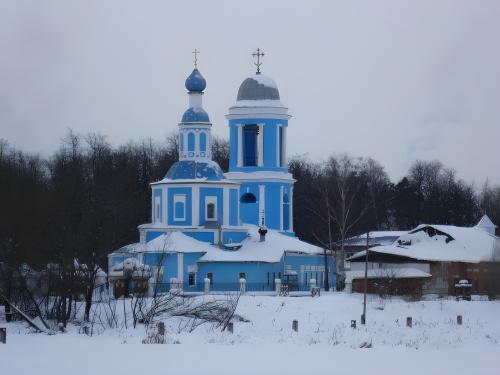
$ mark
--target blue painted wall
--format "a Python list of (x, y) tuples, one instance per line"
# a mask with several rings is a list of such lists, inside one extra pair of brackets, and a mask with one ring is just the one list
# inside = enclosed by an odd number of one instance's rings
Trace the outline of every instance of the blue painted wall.
[(242, 203), (240, 200), (240, 218), (243, 223), (247, 223), (257, 225), (259, 225), (258, 221), (259, 215), (258, 209), (259, 205), (258, 203), (259, 199), (259, 189), (258, 184), (254, 183), (243, 183), (240, 187), (240, 195), (239, 200), (247, 191), (255, 196), (257, 200), (256, 203)]
[(148, 242), (156, 238), (166, 232), (162, 231), (147, 231), (146, 234), (146, 242)]
[(213, 244), (214, 242), (214, 231), (195, 231), (197, 232), (189, 231), (187, 231), (182, 233), (193, 238), (200, 241)]
[(245, 231), (237, 231), (239, 232), (233, 231), (224, 231), (222, 234), (223, 240), (223, 244), (234, 243), (240, 243), (245, 239), (247, 238), (247, 232)]
[(239, 224), (238, 215), (239, 193), (238, 189), (230, 189), (229, 200), (230, 204), (229, 217), (229, 225), (234, 226), (240, 225)]

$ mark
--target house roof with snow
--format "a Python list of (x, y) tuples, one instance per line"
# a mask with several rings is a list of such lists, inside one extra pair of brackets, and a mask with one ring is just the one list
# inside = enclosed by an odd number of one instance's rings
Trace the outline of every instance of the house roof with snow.
[[(260, 242), (260, 238), (257, 226), (249, 226), (249, 236), (240, 244), (238, 244), (239, 249), (235, 250), (223, 249), (205, 242), (199, 241), (179, 231), (174, 231), (159, 236), (143, 245), (139, 244), (131, 244), (124, 247), (118, 251), (123, 252), (137, 253), (144, 252), (169, 252), (192, 253), (205, 253), (198, 261), (203, 262), (279, 262), (285, 252), (307, 254), (323, 254), (323, 249), (314, 245), (302, 241), (295, 237), (282, 234), (274, 230), (268, 230), (264, 242)], [(120, 251), (123, 249), (127, 251)]]
[[(394, 243), (401, 236), (409, 232), (407, 231), (369, 231), (369, 246), (384, 245), (390, 245)], [(344, 240), (344, 246), (366, 246), (366, 241), (367, 233), (365, 233), (360, 235), (348, 238)], [(341, 246), (341, 241), (334, 242), (334, 246)]]
[[(497, 237), (477, 227), (462, 227), (447, 225), (434, 225), (422, 224), (413, 230), (401, 236), (397, 242), (391, 245), (374, 247), (370, 249), (370, 253), (384, 254), (410, 258), (423, 261), (442, 261), (475, 263), (493, 261), (500, 261), (500, 239)], [(362, 251), (353, 255), (349, 260), (354, 261), (364, 258), (366, 251)]]

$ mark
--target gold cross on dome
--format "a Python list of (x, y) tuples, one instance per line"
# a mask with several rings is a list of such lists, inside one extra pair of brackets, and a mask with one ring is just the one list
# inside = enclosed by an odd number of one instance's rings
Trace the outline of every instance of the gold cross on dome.
[(260, 67), (262, 64), (262, 62), (260, 62), (260, 57), (262, 57), (264, 56), (264, 52), (259, 48), (257, 48), (256, 52), (253, 53), (252, 56), (257, 58), (257, 62), (253, 64), (257, 66), (257, 74), (260, 74)]
[(192, 52), (194, 55), (194, 67), (197, 68), (197, 54), (201, 53), (195, 48), (193, 52)]

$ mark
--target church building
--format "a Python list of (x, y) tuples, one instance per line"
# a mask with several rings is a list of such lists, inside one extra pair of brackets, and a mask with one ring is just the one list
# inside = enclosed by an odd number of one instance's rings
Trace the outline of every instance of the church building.
[(229, 171), (225, 174), (211, 156), (212, 126), (209, 116), (203, 107), (203, 97), (207, 84), (197, 67), (195, 57), (195, 68), (185, 81), (190, 106), (184, 113), (179, 124), (179, 159), (167, 172), (162, 180), (151, 183), (151, 222), (139, 226), (139, 242), (122, 247), (109, 255), (109, 276), (115, 291), (120, 286), (128, 290), (136, 285), (166, 291), (174, 286), (188, 292), (203, 291), (208, 280), (213, 291), (239, 290), (243, 281), (248, 291), (273, 291), (277, 282), (290, 286), (290, 290), (308, 290), (312, 279), (319, 286), (324, 286), (325, 272), (329, 272), (329, 283), (333, 286), (335, 281), (333, 259), (329, 257), (326, 271), (323, 249), (299, 240), (293, 231), (293, 190), (295, 181), (288, 170), (286, 155), (287, 136), (290, 114), (281, 101), (278, 87), (274, 81), (260, 72), (262, 52), (257, 49), (257, 72), (244, 80), (239, 88), (235, 104), (230, 107), (227, 115), (230, 146)]

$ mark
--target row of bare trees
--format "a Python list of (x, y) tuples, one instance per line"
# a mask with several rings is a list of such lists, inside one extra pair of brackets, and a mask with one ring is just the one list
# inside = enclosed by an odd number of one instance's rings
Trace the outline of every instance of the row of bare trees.
[[(70, 312), (75, 295), (83, 295), (86, 301), (85, 316), (89, 316), (96, 275), (100, 268), (106, 269), (107, 253), (125, 244), (137, 241), (137, 225), (149, 221), (151, 204), (149, 183), (161, 179), (178, 157), (176, 136), (172, 135), (162, 142), (145, 141), (112, 147), (103, 136), (94, 134), (83, 136), (69, 132), (63, 141), (60, 149), (47, 159), (13, 149), (4, 141), (0, 141), (0, 262), (3, 293), (9, 296), (14, 275), (22, 264), (27, 264), (35, 270), (45, 269), (51, 263), (51, 291), (58, 300), (56, 311), (62, 321)], [(487, 183), (482, 187), (476, 187), (457, 178), (455, 172), (436, 161), (431, 162), (415, 161), (405, 177), (396, 183), (392, 182), (382, 166), (374, 160), (341, 155), (334, 156), (323, 162), (315, 162), (303, 157), (294, 157), (290, 163), (290, 169), (297, 181), (294, 193), (294, 229), (299, 237), (322, 246), (326, 249), (332, 249), (332, 244), (368, 230), (397, 229), (410, 229), (421, 223), (468, 225), (474, 224), (482, 213), (486, 213), (496, 222), (500, 222), (500, 188)], [(226, 171), (228, 164), (229, 147), (226, 140), (215, 139), (212, 146), (213, 157)], [(339, 251), (337, 265), (338, 281), (342, 283), (344, 251)]]
[[(409, 230), (423, 223), (460, 225), (465, 226), (475, 224), (483, 213), (487, 213), (495, 220), (499, 220), (500, 206), (500, 187), (491, 187), (487, 182), (480, 190), (458, 178), (453, 170), (445, 167), (438, 161), (416, 161), (411, 167), (408, 174), (397, 183), (391, 182), (383, 167), (371, 158), (354, 158), (347, 155), (339, 155), (319, 164), (300, 157), (291, 160), (290, 169), (297, 180), (294, 197), (295, 230), (300, 237), (321, 245), (325, 248), (325, 262), (327, 249), (336, 254), (337, 289), (343, 290), (345, 276), (344, 263), (345, 257), (344, 242), (348, 237), (375, 230)], [(329, 285), (325, 279), (325, 288)]]

